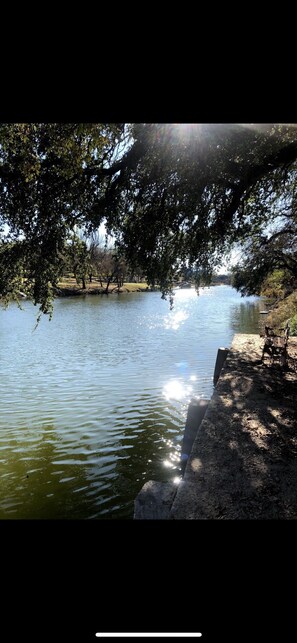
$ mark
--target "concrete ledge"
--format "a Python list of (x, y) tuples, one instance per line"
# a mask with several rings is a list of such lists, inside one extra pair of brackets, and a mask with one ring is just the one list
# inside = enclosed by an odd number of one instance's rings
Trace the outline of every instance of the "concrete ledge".
[(200, 399), (192, 400), (188, 408), (187, 417), (182, 445), (181, 460), (181, 464), (182, 476), (184, 473), (187, 461), (189, 456), (200, 425), (202, 421), (208, 406), (210, 400)]

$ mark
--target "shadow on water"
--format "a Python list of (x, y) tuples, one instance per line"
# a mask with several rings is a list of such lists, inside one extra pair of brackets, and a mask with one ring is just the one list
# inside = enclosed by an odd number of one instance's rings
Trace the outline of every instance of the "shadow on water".
[[(66, 468), (61, 445), (61, 437), (59, 437), (53, 424), (47, 424), (39, 428), (29, 429), (24, 427), (18, 432), (13, 431), (1, 460), (2, 470), (1, 479), (0, 510), (0, 518), (21, 519), (53, 519), (87, 517), (90, 511), (89, 500), (86, 504), (84, 512), (82, 489), (89, 489), (89, 483), (86, 473), (86, 458), (80, 453), (71, 459), (68, 454)], [(74, 496), (79, 493), (79, 505), (74, 500)]]
[[(168, 480), (168, 467), (172, 475), (178, 470), (181, 433), (181, 424), (174, 405), (169, 405), (162, 399), (140, 418), (141, 399), (135, 409), (131, 408), (131, 413), (137, 415), (136, 426), (133, 431), (124, 423), (116, 427), (116, 437), (112, 433), (99, 447), (94, 445), (88, 433), (80, 433), (78, 441), (73, 435), (64, 435), (57, 431), (53, 423), (32, 428), (24, 427), (10, 431), (10, 437), (5, 439), (5, 446), (2, 451), (1, 468), (0, 519), (36, 519), (131, 518), (133, 514), (133, 499), (147, 478)], [(113, 412), (117, 416), (119, 411), (115, 408)]]

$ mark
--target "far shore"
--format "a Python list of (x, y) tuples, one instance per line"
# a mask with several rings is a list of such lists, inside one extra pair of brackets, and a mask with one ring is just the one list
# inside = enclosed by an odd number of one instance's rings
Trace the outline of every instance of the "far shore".
[[(110, 283), (107, 291), (107, 283), (102, 282), (102, 286), (96, 278), (90, 282), (86, 282), (86, 288), (82, 288), (82, 286), (76, 282), (74, 278), (69, 277), (60, 282), (57, 288), (55, 288), (55, 297), (60, 297), (84, 295), (95, 294), (116, 294), (140, 292), (150, 292), (159, 290), (158, 284), (153, 288), (149, 286), (146, 282), (124, 282), (122, 286), (118, 287), (117, 283)], [(186, 283), (179, 285), (175, 284), (174, 289), (187, 288), (195, 288), (194, 284)], [(223, 285), (227, 285), (222, 282), (215, 283), (211, 282), (210, 286)]]
[[(110, 283), (107, 290), (107, 283), (102, 282), (102, 286), (97, 278), (93, 278), (91, 282), (86, 281), (86, 286), (84, 289), (81, 283), (78, 283), (74, 277), (67, 277), (60, 281), (56, 287), (53, 287), (53, 292), (54, 298), (79, 296), (94, 295), (125, 294), (139, 292), (148, 292), (161, 291), (159, 286), (157, 283), (154, 287), (150, 286), (145, 282), (124, 282), (120, 287), (115, 283)], [(194, 283), (182, 282), (179, 284), (174, 284), (173, 290), (186, 289), (194, 289), (195, 287)], [(31, 299), (30, 295), (26, 292), (26, 288), (24, 286), (24, 291), (18, 290), (17, 297), (21, 299)], [(230, 285), (223, 282), (212, 282), (207, 286), (201, 286), (201, 288), (208, 288), (218, 286)]]
[(152, 290), (146, 282), (132, 283), (126, 282), (120, 287), (114, 283), (110, 283), (107, 291), (107, 283), (102, 282), (102, 286), (98, 282), (98, 280), (94, 280), (86, 283), (86, 288), (82, 288), (81, 284), (78, 284), (74, 278), (69, 278), (60, 282), (57, 288), (54, 289), (55, 297), (64, 297), (71, 296), (90, 295), (113, 294), (137, 292), (147, 292)]

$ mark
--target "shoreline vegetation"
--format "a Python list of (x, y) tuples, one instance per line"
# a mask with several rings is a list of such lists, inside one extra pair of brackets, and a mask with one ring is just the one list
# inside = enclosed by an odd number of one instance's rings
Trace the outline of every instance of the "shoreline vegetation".
[(294, 319), (296, 318), (297, 308), (297, 291), (295, 291), (281, 299), (276, 299), (273, 303), (269, 304), (270, 309), (267, 318), (267, 325), (277, 329), (284, 326), (288, 320), (291, 327), (290, 335), (296, 335)]
[(62, 297), (94, 294), (105, 294), (139, 292), (151, 291), (147, 283), (143, 282), (136, 283), (130, 282), (125, 282), (120, 286), (115, 283), (111, 283), (99, 282), (99, 280), (94, 280), (86, 284), (86, 288), (84, 288), (77, 282), (75, 278), (65, 278), (59, 282), (58, 286), (54, 290), (55, 297)]
[(272, 328), (277, 332), (289, 323), (291, 336), (297, 336), (297, 297), (296, 280), (293, 280), (283, 271), (274, 270), (266, 279), (261, 290), (260, 295), (266, 299), (266, 306), (268, 313), (265, 322), (268, 326)]

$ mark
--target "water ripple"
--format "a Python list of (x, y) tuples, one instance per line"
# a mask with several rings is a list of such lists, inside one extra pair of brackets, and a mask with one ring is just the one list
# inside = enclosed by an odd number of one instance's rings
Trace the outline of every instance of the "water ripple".
[(229, 345), (235, 331), (252, 332), (257, 330), (259, 307), (257, 299), (243, 299), (229, 287), (205, 289), (198, 298), (194, 290), (176, 291), (175, 310), (169, 311), (168, 303), (161, 300), (159, 293), (139, 293), (112, 299), (99, 297), (56, 300), (53, 321), (42, 320), (36, 331), (32, 332), (35, 322), (35, 307), (24, 301), (23, 312), (13, 305), (6, 311), (0, 310), (0, 335), (1, 351), (0, 374), (0, 481), (0, 518), (132, 518), (134, 498), (145, 481), (151, 479), (166, 480), (178, 477), (180, 451), (188, 403), (192, 397), (208, 397), (213, 393), (212, 376), (218, 346)]

